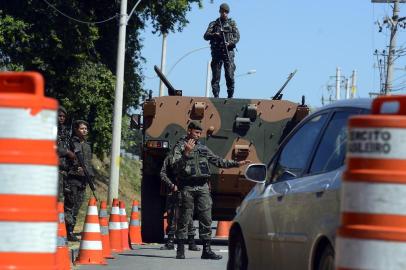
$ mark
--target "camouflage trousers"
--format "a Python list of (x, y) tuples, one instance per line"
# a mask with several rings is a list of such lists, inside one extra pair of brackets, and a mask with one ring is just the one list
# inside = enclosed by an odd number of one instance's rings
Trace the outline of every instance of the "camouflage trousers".
[(211, 83), (213, 95), (214, 97), (218, 97), (220, 92), (220, 86), (221, 70), (223, 63), (224, 65), (225, 77), (226, 81), (228, 96), (232, 98), (234, 91), (234, 74), (236, 67), (234, 61), (234, 52), (229, 50), (229, 59), (227, 55), (212, 55), (211, 67), (212, 71), (212, 78)]
[(80, 208), (83, 202), (85, 194), (86, 187), (87, 186), (74, 179), (72, 182), (72, 179), (68, 178), (64, 191), (64, 197), (65, 201), (64, 202), (65, 222), (68, 230), (71, 229), (72, 231), (76, 223), (76, 219)]
[[(167, 221), (168, 227), (167, 225), (166, 233), (169, 237), (169, 235), (175, 236), (176, 229), (177, 223), (176, 225), (177, 217), (179, 212), (178, 205), (179, 207), (180, 196), (178, 196), (178, 193), (171, 193), (167, 195), (166, 200)], [(190, 236), (195, 236), (195, 229), (193, 223), (193, 219), (191, 219), (188, 224), (187, 229), (187, 235)]]
[(177, 230), (176, 235), (178, 239), (183, 240), (187, 239), (187, 228), (190, 221), (193, 217), (193, 214), (195, 210), (199, 223), (199, 238), (202, 240), (211, 240), (211, 228), (212, 218), (211, 214), (212, 206), (212, 201), (210, 191), (207, 183), (202, 186), (185, 186), (181, 188), (181, 203), (179, 209), (179, 217), (177, 225)]
[(67, 175), (66, 171), (60, 170), (59, 169), (58, 180), (58, 201), (60, 202), (64, 202), (64, 192)]

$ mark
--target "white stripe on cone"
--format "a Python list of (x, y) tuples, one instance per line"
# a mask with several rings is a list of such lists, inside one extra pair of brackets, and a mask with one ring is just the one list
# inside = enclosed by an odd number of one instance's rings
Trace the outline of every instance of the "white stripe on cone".
[(6, 164), (0, 164), (1, 185), (0, 194), (12, 194), (35, 195), (57, 196), (57, 191), (58, 168), (57, 166), (37, 165), (28, 165)]
[(372, 214), (383, 214), (406, 215), (406, 185), (398, 184), (371, 183), (361, 182), (350, 182), (346, 181), (342, 183), (341, 210), (343, 212), (367, 213)]
[(84, 228), (83, 232), (100, 232), (100, 225), (95, 223), (86, 223), (84, 227)]
[(369, 240), (353, 239), (338, 237), (336, 241), (336, 267), (352, 269), (381, 269), (402, 270), (406, 269), (406, 242), (394, 242), (374, 240)]
[(120, 222), (121, 225), (120, 225), (122, 229), (128, 229), (128, 223), (126, 222)]
[(406, 159), (406, 129), (398, 128), (365, 128), (351, 127), (349, 131), (349, 138), (347, 147), (348, 151), (347, 153), (348, 157), (370, 158), (389, 159)]
[(138, 212), (139, 210), (138, 211), (138, 206), (133, 206), (132, 208), (132, 212)]
[(117, 207), (112, 207), (111, 212), (111, 214), (114, 214), (119, 215), (120, 213), (119, 208)]
[(16, 252), (39, 253), (52, 253), (56, 252), (57, 240), (57, 222), (8, 222), (0, 221), (0, 252)]
[(88, 206), (87, 215), (96, 215), (97, 217), (98, 213), (97, 206)]
[(80, 244), (80, 249), (83, 250), (102, 250), (102, 242), (100, 241), (94, 241), (86, 240), (82, 240)]
[(114, 230), (120, 230), (121, 228), (121, 222), (109, 222), (109, 229)]

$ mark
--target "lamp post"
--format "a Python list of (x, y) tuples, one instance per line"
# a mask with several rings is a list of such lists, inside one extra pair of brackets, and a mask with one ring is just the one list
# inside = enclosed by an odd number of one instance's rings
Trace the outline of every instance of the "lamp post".
[(124, 75), (125, 53), (125, 48), (126, 28), (128, 21), (138, 5), (142, 0), (138, 0), (131, 11), (129, 15), (127, 15), (127, 0), (121, 0), (120, 11), (119, 32), (117, 52), (116, 80), (115, 89), (115, 94), (113, 118), (113, 125), (112, 146), (110, 166), (110, 179), (108, 191), (108, 201), (110, 205), (113, 199), (118, 197), (119, 176), (120, 158), (121, 131), (122, 121), (122, 111), (123, 95)]
[[(254, 74), (256, 73), (256, 69), (251, 69), (247, 71), (248, 72), (241, 73), (235, 76), (235, 78), (241, 77)], [(222, 86), (226, 83), (224, 82), (219, 85)]]

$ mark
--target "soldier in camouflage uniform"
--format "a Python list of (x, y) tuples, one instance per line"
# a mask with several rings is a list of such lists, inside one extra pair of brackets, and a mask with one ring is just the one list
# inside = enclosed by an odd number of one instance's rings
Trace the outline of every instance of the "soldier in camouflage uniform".
[(227, 17), (230, 10), (229, 6), (224, 3), (220, 5), (220, 16), (221, 17), (210, 23), (204, 35), (204, 39), (210, 41), (212, 59), (211, 63), (212, 75), (212, 79), (211, 84), (214, 97), (219, 97), (220, 87), (219, 83), (221, 74), (221, 68), (224, 62), (225, 76), (228, 94), (228, 98), (232, 98), (234, 93), (234, 73), (235, 69), (234, 58), (234, 49), (240, 38), (240, 35), (237, 27), (235, 21)]
[[(180, 193), (176, 184), (175, 178), (170, 165), (172, 155), (168, 154), (164, 160), (160, 173), (161, 179), (169, 191), (166, 198), (167, 218), (168, 223), (167, 230), (168, 239), (164, 246), (161, 247), (161, 250), (174, 250), (174, 239), (176, 228), (176, 220), (177, 216), (176, 214), (180, 201)], [(194, 236), (195, 238), (195, 229), (193, 223), (193, 219), (191, 219), (188, 224), (188, 240), (189, 250), (194, 251), (200, 251), (200, 249), (195, 243)]]
[(184, 246), (187, 234), (187, 227), (189, 222), (192, 217), (194, 209), (196, 210), (199, 222), (199, 237), (203, 242), (203, 246), (202, 259), (209, 259), (218, 260), (223, 257), (215, 254), (210, 248), (211, 238), (211, 225), (212, 221), (211, 214), (212, 201), (208, 183), (210, 177), (209, 164), (222, 168), (238, 167), (250, 163), (250, 160), (236, 161), (223, 159), (216, 155), (209, 149), (198, 141), (202, 133), (202, 129), (199, 122), (193, 120), (188, 127), (187, 136), (179, 140), (173, 149), (172, 164), (178, 180), (178, 187), (181, 193), (181, 201), (179, 217), (177, 225), (177, 236), (178, 242), (176, 259), (185, 259)]
[(76, 155), (82, 155), (85, 167), (86, 168), (82, 168), (77, 158), (76, 157), (69, 162), (69, 168), (65, 191), (64, 193), (65, 197), (64, 212), (65, 210), (65, 220), (67, 231), (67, 236), (69, 241), (79, 241), (73, 233), (76, 222), (76, 218), (83, 201), (87, 184), (84, 171), (85, 169), (90, 177), (94, 177), (94, 172), (91, 163), (92, 153), (90, 145), (86, 140), (86, 137), (88, 133), (89, 126), (87, 122), (83, 120), (77, 120), (74, 124), (74, 135), (71, 139), (70, 146), (70, 150)]
[(69, 145), (70, 137), (69, 130), (66, 125), (67, 112), (64, 107), (60, 106), (58, 110), (58, 122), (57, 145), (57, 151), (59, 159), (58, 194), (58, 201), (64, 202), (64, 198), (63, 194), (67, 175), (68, 167), (68, 158), (73, 160), (74, 155), (69, 149)]

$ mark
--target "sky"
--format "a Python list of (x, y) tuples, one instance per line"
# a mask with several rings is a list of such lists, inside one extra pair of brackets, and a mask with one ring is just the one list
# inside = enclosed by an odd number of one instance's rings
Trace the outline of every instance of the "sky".
[[(313, 107), (322, 106), (322, 94), (325, 99), (334, 94), (327, 91), (327, 85), (335, 85), (336, 68), (340, 67), (342, 76), (349, 79), (353, 70), (357, 70), (357, 97), (369, 97), (369, 93), (379, 91), (380, 80), (376, 57), (374, 51), (387, 49), (390, 32), (385, 26), (380, 33), (376, 21), (382, 22), (384, 16), (392, 16), (392, 7), (388, 4), (374, 4), (366, 0), (315, 0), (311, 1), (295, 0), (287, 1), (277, 0), (229, 0), (230, 12), (229, 16), (236, 21), (241, 36), (235, 57), (236, 71), (234, 98), (246, 98), (267, 99), (273, 96), (283, 84), (290, 73), (297, 69), (296, 74), (285, 89), (283, 99), (299, 102), (304, 94), (307, 104)], [(204, 96), (206, 87), (207, 65), (211, 58), (209, 48), (200, 49), (210, 44), (202, 38), (209, 23), (218, 17), (219, 6), (223, 1), (204, 0), (202, 10), (195, 4), (186, 17), (190, 22), (182, 32), (169, 34), (167, 40), (167, 49), (166, 68), (167, 72), (174, 66), (168, 78), (175, 88), (183, 90), (183, 96)], [(160, 65), (161, 59), (162, 39), (160, 35), (151, 33), (152, 28), (147, 28), (142, 34), (144, 47), (141, 53), (146, 60), (144, 67), (144, 89), (152, 89), (154, 97), (159, 95), (159, 79), (155, 77), (153, 66)], [(404, 58), (398, 58), (396, 64), (394, 87), (399, 88), (406, 86), (405, 65)], [(399, 46), (406, 44), (405, 29), (399, 29), (397, 42)], [(224, 71), (222, 71), (220, 98), (227, 95), (224, 79)], [(406, 4), (400, 4), (400, 16), (406, 15)], [(246, 74), (254, 69), (254, 74)]]

